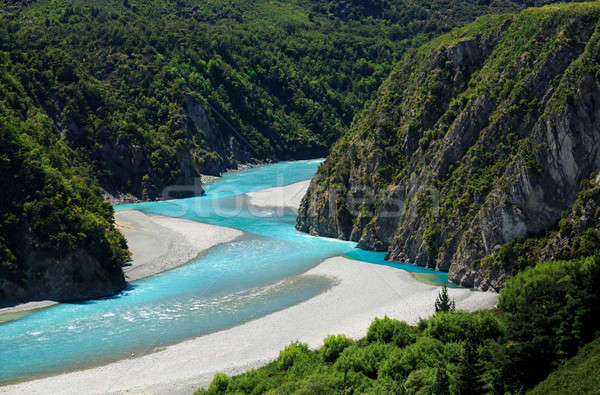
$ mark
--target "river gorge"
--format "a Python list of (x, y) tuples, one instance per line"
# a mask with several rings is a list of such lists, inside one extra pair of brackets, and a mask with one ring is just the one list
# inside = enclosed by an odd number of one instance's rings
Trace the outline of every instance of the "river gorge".
[[(413, 322), (432, 313), (433, 301), (441, 283), (447, 283), (447, 274), (411, 265), (384, 261), (385, 254), (355, 249), (356, 243), (304, 234), (295, 229), (295, 211), (278, 205), (274, 196), (272, 206), (251, 204), (249, 193), (292, 184), (311, 179), (321, 160), (308, 160), (282, 163), (226, 174), (216, 182), (205, 186), (206, 195), (194, 198), (114, 206), (117, 213), (135, 209), (146, 214), (183, 219), (241, 230), (243, 234), (233, 240), (210, 248), (188, 264), (160, 274), (131, 282), (126, 290), (113, 297), (76, 303), (65, 303), (28, 314), (17, 320), (0, 325), (0, 383), (8, 384), (117, 362), (130, 361), (133, 357), (159, 355), (165, 347), (191, 338), (206, 339), (247, 322), (258, 326), (261, 317), (274, 317), (301, 304), (306, 306), (326, 294), (331, 296), (340, 283), (355, 287), (349, 294), (359, 298), (364, 289), (351, 281), (370, 279), (365, 273), (376, 271), (373, 288), (383, 287), (376, 281), (387, 281), (389, 285), (381, 305), (364, 305), (357, 325), (342, 325), (339, 330), (350, 330), (352, 336), (361, 337), (373, 314), (384, 313)], [(287, 333), (285, 324), (268, 330), (280, 331), (278, 341), (284, 345), (297, 338), (314, 343), (335, 328), (332, 324), (345, 318), (307, 308), (307, 317), (331, 316), (329, 326), (320, 326), (305, 339), (301, 330)], [(471, 309), (494, 306), (497, 294), (461, 289), (451, 289), (459, 307)], [(0, 388), (0, 392), (27, 389), (34, 392), (45, 387), (44, 380), (54, 380), (61, 375)], [(268, 360), (282, 346), (278, 343), (270, 346), (262, 341), (268, 353), (257, 353), (255, 361), (250, 351), (247, 362)], [(203, 373), (220, 370), (220, 364), (198, 367)], [(410, 314), (394, 312), (398, 305), (412, 306)], [(302, 314), (298, 314), (292, 327), (303, 327)], [(229, 359), (236, 361), (236, 345), (231, 345)], [(407, 272), (426, 278), (427, 285)], [(403, 283), (394, 283), (393, 276), (402, 276)], [(336, 311), (340, 306), (330, 305), (320, 307)], [(351, 297), (340, 294), (349, 304), (353, 304)], [(340, 256), (346, 258), (342, 263), (331, 258)], [(349, 309), (345, 316), (360, 316)], [(327, 265), (336, 265), (332, 272), (326, 271)], [(116, 388), (98, 388), (99, 393)], [(205, 364), (211, 364), (209, 351)], [(66, 392), (76, 389), (61, 387)], [(223, 357), (214, 354), (215, 361)], [(262, 336), (259, 330), (254, 336)]]

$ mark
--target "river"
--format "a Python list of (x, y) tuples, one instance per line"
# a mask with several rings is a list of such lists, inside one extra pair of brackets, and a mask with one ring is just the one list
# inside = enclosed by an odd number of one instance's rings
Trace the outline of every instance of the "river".
[(309, 281), (281, 281), (310, 269), (326, 258), (339, 255), (419, 273), (428, 273), (430, 281), (445, 283), (448, 275), (409, 265), (385, 262), (384, 254), (355, 249), (355, 243), (306, 235), (295, 230), (295, 217), (291, 212), (277, 214), (268, 210), (254, 211), (245, 206), (243, 194), (276, 186), (281, 186), (312, 178), (321, 160), (310, 160), (279, 163), (227, 174), (216, 182), (205, 187), (206, 195), (196, 198), (115, 206), (116, 210), (136, 209), (148, 213), (182, 218), (239, 229), (248, 233), (238, 240), (211, 248), (201, 257), (187, 265), (131, 284), (126, 290), (113, 297), (76, 303), (65, 303), (27, 315), (21, 319), (0, 325), (0, 384), (39, 377), (101, 364), (151, 351), (160, 347), (241, 323), (293, 305), (319, 294), (331, 286), (329, 280), (316, 278)]

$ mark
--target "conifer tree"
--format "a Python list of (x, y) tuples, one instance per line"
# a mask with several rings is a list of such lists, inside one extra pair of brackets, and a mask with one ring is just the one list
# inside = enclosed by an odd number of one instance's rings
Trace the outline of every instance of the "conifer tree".
[(455, 301), (450, 299), (448, 295), (447, 286), (444, 284), (435, 302), (435, 309), (436, 313), (439, 312), (446, 312), (455, 310)]
[(464, 345), (463, 353), (458, 364), (457, 377), (457, 393), (463, 395), (477, 395), (483, 393), (481, 378), (481, 365), (478, 360), (477, 350), (474, 344), (473, 340), (469, 339)]

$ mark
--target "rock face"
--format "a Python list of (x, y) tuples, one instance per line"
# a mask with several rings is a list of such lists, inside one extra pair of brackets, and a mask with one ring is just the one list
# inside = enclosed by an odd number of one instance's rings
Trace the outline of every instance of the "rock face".
[(195, 135), (200, 134), (205, 140), (208, 147), (219, 154), (219, 158), (212, 163), (204, 164), (201, 170), (197, 165), (193, 170), (200, 171), (205, 174), (217, 176), (227, 169), (236, 168), (241, 163), (255, 162), (259, 160), (253, 156), (249, 144), (244, 150), (245, 141), (240, 141), (243, 137), (235, 135), (234, 131), (229, 132), (222, 130), (228, 126), (225, 124), (219, 125), (217, 120), (211, 121), (202, 105), (188, 98), (185, 105), (185, 112), (188, 119), (188, 132), (190, 139)]
[(401, 62), (343, 139), (339, 141), (315, 177), (301, 205), (297, 226), (300, 231), (358, 241), (360, 248), (388, 251), (388, 259), (405, 261), (447, 272), (451, 280), (465, 286), (500, 290), (515, 266), (511, 262), (482, 269), (481, 260), (495, 254), (503, 245), (517, 239), (538, 235), (556, 226), (562, 212), (573, 206), (584, 180), (597, 173), (600, 168), (600, 76), (597, 72), (600, 61), (599, 5), (586, 5), (558, 6), (527, 10), (516, 16), (487, 17), (427, 44)]
[[(164, 169), (154, 169), (151, 154), (136, 142), (126, 137), (118, 137), (115, 141), (102, 144), (100, 167), (110, 174), (110, 185), (103, 185), (109, 195), (115, 200), (124, 193), (143, 199), (162, 198), (181, 198), (201, 195), (205, 192), (201, 187), (200, 177), (204, 174), (219, 176), (226, 169), (235, 169), (241, 163), (252, 163), (260, 161), (238, 141), (240, 137), (228, 133), (218, 122), (210, 119), (202, 105), (191, 98), (187, 98), (183, 106), (186, 148), (167, 147), (169, 159), (162, 158), (160, 163), (169, 162), (168, 173), (162, 174)], [(78, 130), (77, 124), (72, 123), (68, 130)], [(72, 136), (76, 133), (67, 133), (67, 136)], [(206, 155), (211, 151), (213, 155)]]
[(80, 250), (60, 258), (50, 254), (34, 253), (28, 254), (23, 266), (28, 268), (19, 281), (10, 281), (5, 278), (0, 278), (0, 302), (18, 302), (38, 300), (70, 301), (104, 297), (116, 294), (126, 287), (126, 283), (120, 265), (113, 268), (106, 268), (84, 250)]

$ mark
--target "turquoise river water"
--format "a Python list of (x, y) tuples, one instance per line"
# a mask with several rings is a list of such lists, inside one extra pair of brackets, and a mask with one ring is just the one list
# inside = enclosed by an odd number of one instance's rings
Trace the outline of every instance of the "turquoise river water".
[(417, 273), (428, 273), (430, 281), (446, 284), (448, 275), (411, 265), (383, 261), (384, 254), (356, 249), (355, 243), (306, 235), (295, 230), (293, 213), (265, 209), (257, 211), (247, 207), (244, 193), (311, 179), (321, 160), (310, 160), (279, 163), (224, 175), (220, 180), (205, 187), (206, 196), (187, 199), (116, 206), (116, 210), (136, 209), (148, 213), (182, 218), (244, 230), (247, 235), (233, 242), (212, 247), (202, 257), (183, 267), (133, 283), (124, 291), (113, 297), (76, 303), (65, 303), (27, 315), (23, 318), (0, 325), (0, 383), (43, 376), (105, 363), (152, 350), (162, 346), (238, 324), (296, 304), (323, 292), (331, 285), (327, 279), (296, 277), (328, 257), (340, 255), (377, 264), (382, 264)]

